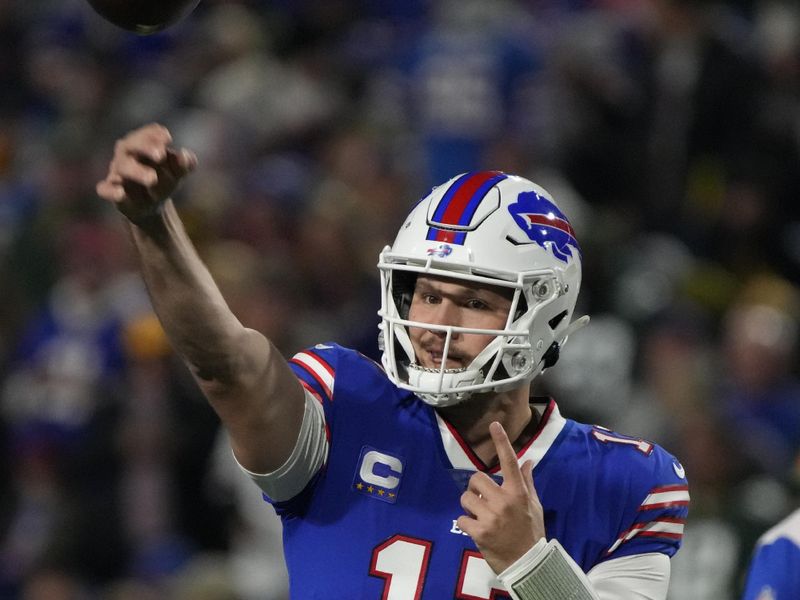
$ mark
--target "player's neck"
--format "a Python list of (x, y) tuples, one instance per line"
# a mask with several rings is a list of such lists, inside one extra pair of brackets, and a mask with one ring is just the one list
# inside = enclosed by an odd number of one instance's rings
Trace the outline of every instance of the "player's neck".
[(442, 416), (456, 429), (461, 437), (488, 467), (496, 463), (496, 451), (489, 433), (489, 424), (497, 420), (505, 429), (514, 448), (518, 451), (528, 442), (536, 427), (538, 419), (536, 412), (530, 406), (528, 396), (529, 390), (525, 387), (502, 393), (475, 397), (461, 404), (437, 409)]

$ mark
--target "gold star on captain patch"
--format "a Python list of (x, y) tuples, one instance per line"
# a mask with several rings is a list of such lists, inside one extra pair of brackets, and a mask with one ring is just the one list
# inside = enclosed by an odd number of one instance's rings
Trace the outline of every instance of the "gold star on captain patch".
[(384, 490), (380, 489), (379, 488), (378, 493), (381, 497), (382, 496), (386, 493)]
[(363, 489), (364, 486), (363, 485), (360, 481), (359, 483), (357, 483), (355, 487), (359, 490)]
[(391, 492), (389, 492), (388, 496), (391, 498), (395, 497), (395, 494)]
[(370, 493), (372, 493), (374, 489), (371, 485), (367, 487), (367, 491)]

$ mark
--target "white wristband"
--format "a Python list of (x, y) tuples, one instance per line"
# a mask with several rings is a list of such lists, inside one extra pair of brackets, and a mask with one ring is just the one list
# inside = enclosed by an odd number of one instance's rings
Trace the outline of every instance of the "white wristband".
[(551, 600), (555, 598), (567, 600), (597, 600), (591, 589), (591, 585), (586, 576), (569, 556), (557, 540), (553, 539), (547, 543), (543, 537), (528, 551), (499, 575), (499, 579), (514, 600)]

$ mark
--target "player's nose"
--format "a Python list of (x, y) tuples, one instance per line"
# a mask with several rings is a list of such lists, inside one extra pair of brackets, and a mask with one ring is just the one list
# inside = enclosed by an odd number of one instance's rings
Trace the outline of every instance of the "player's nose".
[[(461, 313), (457, 306), (451, 302), (445, 301), (437, 305), (434, 310), (431, 321), (432, 324), (447, 327), (457, 327), (462, 325), (461, 318)], [(446, 330), (434, 329), (429, 330), (439, 337), (445, 337), (447, 334)], [(457, 333), (453, 331), (452, 338), (458, 337)]]

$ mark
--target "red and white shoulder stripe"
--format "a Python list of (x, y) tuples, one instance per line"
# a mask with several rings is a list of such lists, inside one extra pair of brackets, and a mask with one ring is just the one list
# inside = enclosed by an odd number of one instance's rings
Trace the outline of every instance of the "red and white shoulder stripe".
[(688, 486), (684, 484), (675, 484), (654, 488), (643, 501), (638, 510), (642, 511), (673, 507), (688, 506), (690, 501)]
[[(684, 532), (686, 510), (690, 501), (690, 497), (687, 485), (678, 484), (655, 487), (651, 490), (637, 509), (639, 512), (654, 511), (663, 511), (650, 521), (644, 520), (636, 523), (622, 533), (606, 552), (607, 555), (612, 553), (622, 544), (638, 536), (643, 537), (657, 537), (672, 540), (680, 540)], [(663, 514), (664, 509), (673, 509), (673, 514)]]
[(622, 544), (632, 539), (637, 536), (646, 537), (658, 537), (676, 540), (682, 538), (685, 524), (685, 518), (669, 517), (662, 517), (649, 522), (637, 523), (623, 533), (619, 537), (606, 552), (607, 555), (612, 553)]
[(328, 401), (332, 401), (334, 391), (335, 377), (335, 372), (332, 366), (323, 358), (317, 353), (312, 350), (298, 352), (289, 362), (301, 368), (300, 369), (299, 376), (304, 386), (316, 396), (320, 394), (325, 397)]

